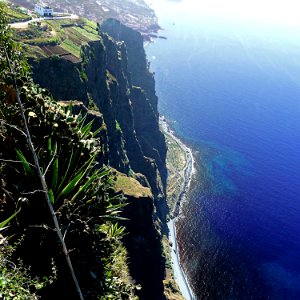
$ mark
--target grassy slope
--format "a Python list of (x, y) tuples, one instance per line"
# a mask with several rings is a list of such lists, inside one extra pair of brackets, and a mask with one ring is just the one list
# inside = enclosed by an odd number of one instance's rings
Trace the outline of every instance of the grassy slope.
[(7, 15), (10, 23), (26, 21), (31, 19), (31, 16), (28, 15), (24, 13), (17, 9), (8, 8)]
[(174, 140), (168, 135), (165, 135), (166, 140), (168, 145), (167, 160), (168, 175), (167, 192), (167, 197), (168, 205), (170, 209), (171, 215), (177, 202), (180, 192), (180, 188), (184, 177), (183, 170), (185, 166), (186, 162), (186, 157), (184, 152), (178, 143)]
[[(76, 20), (69, 19), (55, 20), (48, 20), (44, 21), (39, 24), (31, 24), (25, 29), (15, 29), (14, 34), (14, 38), (18, 41), (24, 44), (28, 56), (33, 57), (48, 57), (54, 55), (61, 55), (71, 54), (78, 58), (80, 58), (81, 47), (91, 41), (95, 41), (101, 39), (97, 32), (97, 23), (81, 18)], [(50, 46), (52, 53), (44, 50), (44, 46)], [(62, 48), (63, 49), (53, 48), (55, 46)]]
[(127, 177), (127, 176), (119, 172), (117, 172), (117, 179), (115, 184), (117, 192), (122, 190), (124, 194), (128, 196), (132, 196), (136, 198), (144, 197), (153, 198), (150, 188), (144, 187), (135, 179), (131, 177)]

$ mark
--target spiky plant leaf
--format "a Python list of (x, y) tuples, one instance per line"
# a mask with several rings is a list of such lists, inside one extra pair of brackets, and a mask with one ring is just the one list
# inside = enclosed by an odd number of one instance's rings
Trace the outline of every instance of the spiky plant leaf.
[(52, 204), (53, 205), (55, 201), (54, 198), (54, 194), (52, 189), (50, 189), (48, 194), (49, 196), (50, 201)]
[(81, 129), (82, 135), (83, 138), (85, 139), (91, 131), (92, 125), (94, 121), (93, 119), (92, 121), (91, 121), (87, 124)]
[(94, 183), (94, 182), (98, 176), (98, 172), (95, 172), (87, 181), (84, 185), (81, 186), (76, 194), (72, 197), (71, 202), (75, 201), (78, 197), (80, 195), (93, 183)]
[(0, 223), (0, 229), (3, 229), (14, 217), (18, 214), (20, 210), (19, 210), (16, 212), (11, 216), (5, 220)]
[(27, 160), (21, 151), (21, 150), (16, 149), (16, 151), (17, 155), (20, 160), (22, 164), (26, 174), (33, 174), (32, 168), (31, 167)]
[(94, 131), (92, 135), (94, 139), (105, 127), (103, 124), (102, 126), (98, 128), (98, 129)]
[(73, 110), (72, 107), (73, 109), (72, 102), (72, 101), (70, 101), (67, 112), (68, 115), (72, 115)]
[(65, 197), (73, 190), (80, 180), (84, 175), (84, 174), (83, 170), (82, 172), (78, 173), (76, 177), (66, 185), (60, 194), (59, 197)]
[(58, 179), (58, 157), (56, 158), (55, 159), (53, 163), (52, 170), (52, 189), (56, 190), (55, 189), (57, 185)]

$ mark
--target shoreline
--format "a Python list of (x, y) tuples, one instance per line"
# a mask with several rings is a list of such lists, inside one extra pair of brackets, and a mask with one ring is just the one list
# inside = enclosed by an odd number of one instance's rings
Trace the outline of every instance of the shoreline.
[(170, 247), (170, 251), (172, 263), (172, 267), (176, 283), (178, 284), (180, 291), (185, 299), (190, 300), (194, 300), (196, 299), (189, 284), (185, 273), (183, 269), (180, 261), (180, 257), (178, 251), (178, 245), (176, 235), (176, 221), (181, 215), (181, 209), (182, 205), (187, 199), (187, 194), (189, 190), (194, 173), (195, 174), (196, 170), (194, 166), (194, 159), (193, 155), (192, 150), (188, 147), (177, 137), (175, 135), (174, 131), (170, 127), (166, 119), (162, 116), (159, 120), (160, 127), (161, 127), (164, 134), (177, 143), (180, 148), (185, 155), (186, 161), (184, 168), (182, 169), (183, 175), (183, 180), (180, 187), (180, 191), (178, 197), (175, 202), (174, 208), (172, 212), (170, 212), (170, 220), (167, 224), (169, 229), (169, 234), (168, 238)]
[(180, 187), (180, 192), (177, 199), (172, 213), (170, 213), (170, 218), (173, 220), (180, 216), (182, 204), (187, 200), (186, 195), (188, 192), (191, 184), (192, 178), (196, 172), (195, 166), (195, 160), (191, 148), (187, 147), (179, 138), (175, 136), (175, 132), (171, 128), (164, 116), (161, 116), (159, 120), (159, 124), (162, 129), (162, 132), (166, 135), (171, 139), (176, 142), (183, 152), (184, 152), (186, 160), (186, 164), (182, 170), (183, 174), (183, 181)]

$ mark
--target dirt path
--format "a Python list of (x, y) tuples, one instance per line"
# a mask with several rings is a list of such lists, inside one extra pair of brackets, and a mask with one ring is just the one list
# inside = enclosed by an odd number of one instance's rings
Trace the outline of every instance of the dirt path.
[[(57, 17), (45, 17), (35, 18), (25, 22), (20, 22), (12, 23), (9, 25), (13, 28), (18, 29), (24, 29), (28, 28), (28, 24), (32, 23), (33, 22), (40, 22), (44, 20), (52, 20), (69, 19), (78, 19), (79, 17), (79, 16), (72, 14), (70, 15), (63, 16)], [(57, 34), (54, 31), (53, 35)]]

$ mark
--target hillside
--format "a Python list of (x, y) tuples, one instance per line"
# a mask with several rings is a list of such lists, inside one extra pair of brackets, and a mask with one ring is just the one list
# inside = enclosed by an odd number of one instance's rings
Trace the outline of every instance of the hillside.
[(15, 40), (24, 44), (24, 48), (28, 57), (37, 58), (45, 58), (53, 56), (57, 56), (73, 62), (81, 62), (81, 47), (92, 41), (100, 41), (101, 39), (97, 31), (97, 24), (82, 18), (79, 19), (46, 20), (45, 20), (28, 24), (25, 28), (14, 30), (14, 37)]
[[(99, 1), (93, 0), (80, 1), (76, 0), (69, 1), (65, 0), (60, 1), (56, 0), (48, 0), (46, 3), (55, 9), (53, 11), (71, 13), (79, 15), (93, 21), (100, 23), (110, 18), (117, 19), (127, 26), (140, 32), (146, 40), (151, 38), (151, 33), (155, 32), (160, 28), (157, 22), (157, 18), (153, 10), (142, 0), (103, 0)], [(11, 0), (11, 3), (23, 7), (33, 10), (34, 6), (34, 2), (30, 0)]]
[[(128, 202), (120, 216), (120, 225), (125, 227), (127, 233), (122, 238), (126, 251), (120, 250), (122, 265), (124, 265), (124, 256), (128, 255), (128, 273), (119, 275), (129, 289), (128, 294), (133, 293), (143, 299), (165, 299), (163, 281), (165, 277), (165, 260), (161, 240), (161, 233), (166, 231), (166, 215), (168, 211), (165, 196), (167, 171), (166, 170), (166, 145), (164, 137), (159, 128), (157, 105), (154, 78), (148, 68), (143, 47), (143, 40), (140, 34), (112, 19), (105, 22), (102, 29), (95, 23), (82, 18), (75, 20), (50, 20), (29, 24), (27, 28), (18, 29), (13, 32), (14, 40), (21, 42), (32, 71), (33, 81), (49, 91), (62, 107), (68, 108), (71, 104), (74, 116), (86, 114), (86, 122), (93, 120), (90, 129), (97, 132), (98, 144), (101, 154), (96, 156), (98, 166), (108, 165), (116, 170), (114, 190), (125, 194)], [(117, 40), (104, 33), (115, 27), (121, 29), (123, 35)], [(132, 281), (142, 288), (132, 289)], [(55, 296), (55, 288), (49, 295)], [(32, 264), (32, 259), (25, 262)], [(44, 293), (42, 299), (47, 299)], [(79, 267), (82, 257), (78, 261)], [(138, 71), (139, 76), (134, 75)]]

